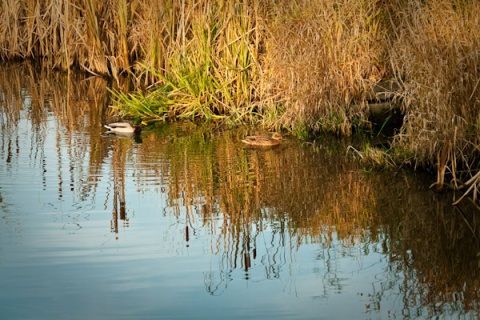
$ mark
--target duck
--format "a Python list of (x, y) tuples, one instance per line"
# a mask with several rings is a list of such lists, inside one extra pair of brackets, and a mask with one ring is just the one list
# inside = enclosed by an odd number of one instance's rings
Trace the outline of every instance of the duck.
[(115, 122), (108, 124), (104, 125), (104, 127), (108, 129), (110, 133), (125, 134), (140, 134), (142, 129), (139, 125), (133, 125), (129, 122)]
[(268, 136), (248, 136), (244, 138), (246, 139), (241, 140), (243, 143), (254, 146), (275, 146), (280, 144), (282, 139), (283, 139), (280, 133), (273, 133), (272, 137)]

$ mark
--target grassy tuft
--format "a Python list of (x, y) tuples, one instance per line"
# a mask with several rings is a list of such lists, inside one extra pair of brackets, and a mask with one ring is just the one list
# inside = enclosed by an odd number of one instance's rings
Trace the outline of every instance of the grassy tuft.
[[(151, 111), (146, 117), (163, 119), (170, 118), (203, 119), (207, 120), (228, 118), (232, 122), (253, 122), (256, 118), (261, 91), (257, 90), (260, 86), (260, 66), (257, 58), (259, 55), (257, 3), (237, 3), (233, 1), (218, 2), (202, 1), (194, 3), (187, 2), (182, 6), (166, 6), (165, 17), (160, 29), (169, 31), (153, 48), (149, 55), (151, 58), (148, 64), (137, 63), (137, 68), (144, 71), (137, 79), (137, 83), (145, 83), (149, 77), (158, 81), (144, 94), (132, 95), (132, 100), (127, 102), (124, 95), (118, 94), (119, 100), (118, 106), (125, 105), (124, 112), (138, 114)], [(155, 69), (158, 48), (163, 48), (167, 56), (162, 69)], [(137, 103), (140, 110), (134, 110)], [(154, 104), (147, 108), (150, 103)]]

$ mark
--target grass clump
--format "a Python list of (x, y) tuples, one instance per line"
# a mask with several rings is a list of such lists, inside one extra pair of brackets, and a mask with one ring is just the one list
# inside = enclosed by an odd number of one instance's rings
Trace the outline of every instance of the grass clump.
[[(137, 64), (143, 73), (138, 76), (137, 81), (147, 81), (150, 76), (158, 82), (143, 93), (129, 96), (118, 94), (120, 105), (127, 105), (128, 113), (142, 113), (149, 112), (148, 117), (162, 119), (172, 118), (191, 119), (201, 118), (206, 120), (226, 118), (234, 122), (252, 122), (261, 99), (260, 80), (260, 71), (258, 61), (260, 43), (257, 31), (259, 20), (256, 12), (258, 4), (254, 1), (241, 3), (233, 1), (201, 1), (196, 3), (187, 2), (184, 7), (173, 8), (164, 14), (180, 17), (180, 22), (168, 17), (164, 18), (163, 30), (174, 30), (173, 34), (167, 34), (162, 40), (162, 47), (167, 48), (168, 59), (164, 60), (164, 67), (157, 69), (151, 65)], [(145, 107), (156, 99), (152, 107)], [(135, 105), (140, 109), (136, 112)]]

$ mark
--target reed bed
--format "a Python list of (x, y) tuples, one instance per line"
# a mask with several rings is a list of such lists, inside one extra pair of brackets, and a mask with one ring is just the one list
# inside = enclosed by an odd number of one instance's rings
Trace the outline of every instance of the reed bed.
[(297, 1), (289, 6), (284, 3), (274, 17), (269, 29), (271, 36), (268, 41), (268, 49), (266, 53), (266, 66), (270, 83), (275, 84), (277, 91), (282, 93), (285, 104), (285, 111), (280, 118), (280, 122), (288, 127), (304, 126), (310, 131), (327, 131), (350, 135), (353, 120), (365, 119), (366, 111), (366, 94), (372, 91), (374, 86), (385, 76), (385, 54), (387, 49), (385, 38), (385, 19), (379, 1), (367, 1), (345, 0), (343, 1)]
[(364, 118), (364, 105), (362, 99), (370, 88), (383, 77), (382, 55), (385, 50), (381, 25), (383, 19), (377, 1), (299, 1), (294, 4), (290, 1), (269, 1), (249, 0), (241, 2), (230, 0), (175, 1), (169, 0), (105, 1), (83, 0), (55, 1), (5, 0), (1, 11), (0, 58), (42, 58), (49, 66), (67, 70), (77, 67), (95, 74), (109, 75), (117, 79), (122, 73), (134, 75), (138, 88), (150, 88), (133, 95), (119, 93), (117, 100), (126, 112), (149, 118), (200, 118), (208, 119), (225, 118), (233, 122), (261, 122), (264, 126), (293, 128), (297, 130), (328, 130), (349, 134), (353, 117)]
[(474, 189), (479, 182), (479, 178), (469, 179), (479, 170), (480, 120), (480, 56), (479, 52), (480, 42), (480, 3), (473, 1), (431, 1), (424, 5), (414, 1), (404, 8), (398, 33), (391, 47), (391, 61), (397, 80), (401, 85), (400, 95), (406, 115), (402, 133), (395, 137), (394, 145), (397, 154), (402, 156), (404, 161), (430, 167), (437, 167), (437, 180), (435, 187), (440, 190), (447, 184), (456, 189), (463, 187), (462, 183), (470, 179), (471, 190), (476, 195)]
[(0, 59), (40, 59), (49, 67), (67, 70), (79, 68), (93, 74), (108, 76), (120, 83), (122, 75), (129, 75), (136, 87), (134, 91), (114, 90), (115, 105), (123, 114), (148, 120), (188, 119), (221, 120), (230, 124), (249, 123), (277, 130), (287, 130), (302, 138), (321, 130), (349, 136), (354, 129), (368, 125), (368, 103), (377, 84), (385, 80), (393, 80), (399, 87), (395, 94), (405, 113), (405, 120), (400, 134), (394, 138), (392, 158), (397, 163), (437, 168), (437, 186), (439, 190), (446, 184), (476, 194), (480, 182), (479, 165), (479, 69), (480, 5), (474, 0), (389, 0), (385, 1), (349, 0), (265, 0), (199, 0), (164, 0), (106, 1), (84, 0), (3, 0), (0, 5)]

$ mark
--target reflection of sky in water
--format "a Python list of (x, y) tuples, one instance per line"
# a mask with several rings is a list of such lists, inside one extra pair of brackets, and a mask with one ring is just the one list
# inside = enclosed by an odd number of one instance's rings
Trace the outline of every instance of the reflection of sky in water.
[[(239, 235), (249, 239), (237, 242), (222, 234), (223, 215), (206, 222), (195, 212), (196, 206), (170, 207), (166, 193), (167, 185), (161, 185), (162, 177), (154, 178), (145, 185), (139, 185), (135, 167), (136, 145), (126, 151), (125, 176), (126, 219), (113, 219), (114, 191), (112, 151), (94, 171), (89, 163), (88, 134), (57, 132), (56, 120), (50, 116), (38, 132), (33, 130), (30, 121), (24, 118), (4, 137), (0, 168), (1, 215), (0, 228), (0, 308), (4, 317), (13, 319), (34, 318), (38, 319), (67, 318), (75, 319), (112, 318), (219, 318), (350, 319), (404, 317), (412, 310), (426, 314), (427, 310), (414, 304), (410, 310), (404, 310), (402, 287), (404, 277), (400, 266), (390, 262), (378, 241), (385, 237), (381, 231), (375, 240), (365, 236), (365, 242), (347, 244), (337, 239), (333, 226), (327, 233), (333, 238), (317, 243), (303, 239), (298, 246), (298, 236), (279, 229), (277, 221), (263, 220), (261, 228), (254, 223)], [(12, 138), (14, 154), (10, 163), (6, 162), (7, 136)], [(247, 272), (245, 266), (248, 252), (250, 265)], [(112, 232), (118, 222), (118, 233)]]

